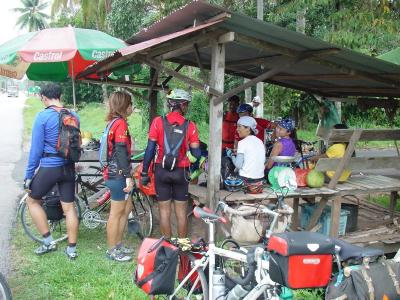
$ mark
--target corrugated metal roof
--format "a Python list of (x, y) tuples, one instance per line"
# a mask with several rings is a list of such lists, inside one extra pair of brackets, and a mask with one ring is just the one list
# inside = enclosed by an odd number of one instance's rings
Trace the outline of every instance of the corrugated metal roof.
[[(267, 71), (281, 65), (293, 56), (314, 51), (338, 48), (338, 51), (328, 51), (326, 55), (320, 55), (304, 60), (281, 73), (266, 80), (268, 82), (309, 92), (329, 96), (383, 96), (400, 97), (400, 66), (350, 50), (337, 47), (328, 43), (278, 26), (210, 5), (202, 1), (195, 1), (180, 9), (131, 38), (127, 42), (136, 44), (122, 50), (113, 57), (91, 68), (90, 72), (101, 70), (111, 70), (116, 67), (136, 61), (134, 55), (146, 55), (151, 58), (163, 58), (170, 61), (193, 66), (198, 66), (198, 58), (193, 47), (187, 47), (190, 39), (201, 33), (205, 34), (211, 32), (235, 32), (235, 41), (226, 44), (226, 72), (232, 74), (249, 78), (254, 78)], [(209, 69), (211, 64), (211, 53), (209, 44), (205, 43), (198, 46), (198, 53), (203, 67)], [(215, 21), (205, 25), (193, 26), (211, 19)], [(179, 51), (182, 45), (186, 45), (184, 51)]]

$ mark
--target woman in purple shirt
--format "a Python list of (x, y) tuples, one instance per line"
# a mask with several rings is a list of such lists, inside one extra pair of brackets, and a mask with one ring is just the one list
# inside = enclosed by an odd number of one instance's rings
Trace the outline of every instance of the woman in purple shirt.
[[(277, 140), (274, 144), (273, 148), (271, 152), (270, 157), (277, 156), (295, 156), (296, 150), (295, 143), (291, 137), (295, 130), (295, 124), (293, 120), (289, 118), (281, 120), (277, 125), (275, 131)], [(267, 170), (271, 169), (274, 165), (274, 163), (270, 158), (265, 166)]]

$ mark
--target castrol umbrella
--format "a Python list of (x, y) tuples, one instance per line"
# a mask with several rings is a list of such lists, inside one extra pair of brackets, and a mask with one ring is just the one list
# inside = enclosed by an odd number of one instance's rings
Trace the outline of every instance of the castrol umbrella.
[(94, 62), (102, 60), (112, 55), (117, 50), (127, 45), (121, 40), (113, 37), (103, 32), (89, 29), (75, 28), (70, 26), (61, 28), (50, 28), (35, 32), (28, 33), (17, 37), (7, 42), (0, 46), (0, 76), (4, 76), (21, 80), (25, 73), (30, 80), (41, 81), (62, 81), (69, 77), (72, 79), (73, 87), (74, 109), (76, 105), (74, 80), (76, 75)]

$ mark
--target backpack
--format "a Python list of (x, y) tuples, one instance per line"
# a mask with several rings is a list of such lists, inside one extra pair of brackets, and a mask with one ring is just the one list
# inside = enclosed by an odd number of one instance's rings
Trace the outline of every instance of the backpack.
[(185, 138), (188, 125), (190, 121), (186, 120), (182, 125), (175, 125), (171, 124), (167, 121), (166, 117), (163, 117), (164, 139), (164, 155), (162, 159), (162, 167), (167, 170), (172, 171), (175, 169), (180, 148)]
[(82, 143), (79, 121), (77, 117), (71, 113), (68, 109), (52, 106), (51, 108), (59, 113), (59, 132), (57, 144), (56, 149), (58, 153), (56, 154), (59, 156), (73, 162), (78, 162), (80, 158), (82, 151), (81, 145)]
[(115, 118), (109, 122), (104, 131), (102, 135), (100, 140), (99, 157), (99, 162), (102, 169), (106, 168), (108, 165), (110, 159), (108, 153), (109, 153), (108, 144), (108, 137), (112, 126), (119, 118)]

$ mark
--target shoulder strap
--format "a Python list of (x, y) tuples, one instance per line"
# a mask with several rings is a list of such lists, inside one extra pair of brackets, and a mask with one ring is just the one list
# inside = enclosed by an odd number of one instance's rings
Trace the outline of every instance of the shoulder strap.
[(107, 141), (108, 139), (109, 132), (114, 123), (118, 120), (122, 118), (117, 117), (119, 118), (115, 118), (110, 121), (106, 127), (106, 130), (105, 130), (107, 133)]

